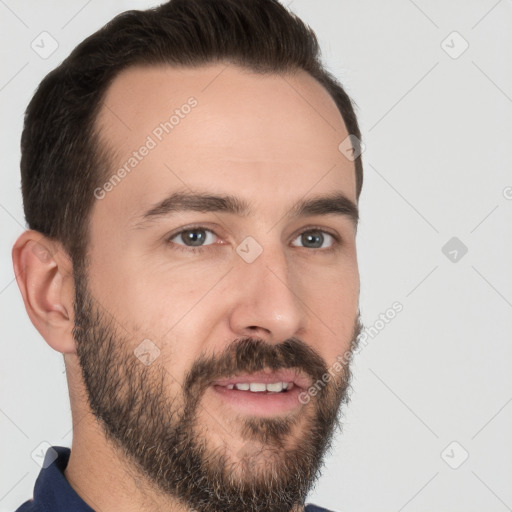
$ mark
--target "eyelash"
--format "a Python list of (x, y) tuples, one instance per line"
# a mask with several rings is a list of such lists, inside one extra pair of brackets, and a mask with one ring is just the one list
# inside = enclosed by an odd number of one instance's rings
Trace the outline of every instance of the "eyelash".
[[(214, 250), (219, 248), (219, 245), (211, 244), (197, 247), (187, 246), (183, 244), (178, 244), (171, 241), (181, 234), (188, 231), (201, 230), (207, 231), (214, 234), (217, 238), (218, 236), (212, 229), (199, 225), (194, 226), (191, 226), (174, 233), (166, 238), (167, 245), (174, 245), (173, 250), (178, 250), (187, 253), (195, 254), (204, 252), (206, 250)], [(341, 238), (336, 234), (319, 227), (311, 226), (299, 233), (295, 238), (305, 233), (314, 232), (321, 232), (329, 235), (335, 240), (329, 248), (318, 249), (303, 247), (301, 248), (311, 250), (325, 254), (330, 253), (338, 249), (342, 242)]]

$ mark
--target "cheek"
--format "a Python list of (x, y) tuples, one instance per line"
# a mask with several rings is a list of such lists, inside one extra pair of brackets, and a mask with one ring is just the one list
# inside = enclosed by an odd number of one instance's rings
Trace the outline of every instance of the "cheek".
[(194, 314), (194, 308), (219, 279), (219, 270), (203, 267), (170, 266), (168, 262), (156, 264), (128, 254), (109, 255), (96, 253), (94, 264), (90, 270), (90, 279), (91, 287), (97, 300), (119, 321), (135, 327), (136, 332), (146, 330), (158, 337), (162, 337), (189, 316)]
[(150, 338), (161, 351), (162, 358), (160, 360), (172, 378), (182, 384), (186, 373), (190, 369), (200, 353), (204, 351), (206, 345), (212, 345), (212, 330), (218, 319), (223, 300), (215, 293), (215, 284), (219, 278), (213, 274), (205, 275), (196, 271), (191, 278), (188, 272), (156, 272), (153, 267), (152, 271), (141, 274), (130, 283), (122, 282), (122, 290), (118, 294), (125, 305), (124, 309), (126, 321), (136, 339)]
[(340, 258), (314, 265), (310, 265), (306, 268), (297, 268), (296, 274), (306, 300), (311, 301), (311, 306), (323, 311), (343, 313), (350, 315), (357, 306), (359, 297), (359, 272), (355, 255), (351, 252)]
[(351, 271), (325, 273), (322, 277), (318, 275), (306, 284), (305, 301), (311, 313), (310, 317), (311, 321), (309, 336), (326, 362), (330, 364), (334, 363), (338, 355), (343, 355), (350, 347), (354, 332), (354, 328), (359, 308), (359, 276), (356, 265)]

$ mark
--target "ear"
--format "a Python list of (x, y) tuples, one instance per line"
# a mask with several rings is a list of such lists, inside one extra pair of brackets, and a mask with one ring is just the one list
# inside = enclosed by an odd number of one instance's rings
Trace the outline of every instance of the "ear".
[(26, 310), (33, 324), (49, 345), (55, 350), (64, 354), (69, 353), (75, 353), (75, 344), (72, 332), (74, 324), (73, 306), (74, 298), (74, 284), (71, 260), (60, 244), (33, 230), (28, 230), (21, 234), (13, 246), (12, 255), (14, 270), (17, 282), (22, 295)]

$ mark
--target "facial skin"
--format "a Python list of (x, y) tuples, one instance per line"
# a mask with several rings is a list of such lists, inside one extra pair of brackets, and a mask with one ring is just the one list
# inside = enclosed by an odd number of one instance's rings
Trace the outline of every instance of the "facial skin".
[[(348, 215), (287, 216), (297, 201), (339, 192), (356, 204), (354, 165), (337, 150), (348, 134), (335, 104), (326, 91), (308, 75), (258, 75), (231, 65), (214, 65), (190, 69), (163, 67), (136, 67), (121, 73), (109, 88), (96, 125), (114, 157), (113, 175), (151, 135), (157, 143), (126, 177), (94, 203), (90, 224), (89, 264), (74, 283), (70, 262), (52, 241), (39, 241), (51, 254), (46, 260), (32, 256), (36, 232), (26, 232), (18, 241), (13, 252), (22, 293), (32, 321), (52, 347), (65, 354), (74, 426), (71, 458), (64, 475), (82, 498), (97, 510), (256, 511), (288, 512), (300, 507), (315, 478), (336, 423), (339, 407), (346, 399), (350, 371), (346, 367), (306, 404), (276, 395), (260, 396), (213, 385), (256, 373), (280, 379), (273, 371), (291, 371), (297, 392), (322, 378), (339, 358), (353, 347), (362, 327), (358, 315), (359, 281), (354, 224)], [(251, 205), (252, 215), (243, 216), (221, 211), (182, 211), (141, 222), (143, 213), (175, 192), (233, 196)], [(153, 131), (193, 96), (198, 103), (159, 141)], [(249, 235), (258, 245), (242, 245), (252, 256), (257, 246), (263, 251), (250, 263), (236, 249)], [(143, 341), (154, 359), (146, 366), (134, 353)], [(189, 228), (189, 243), (179, 232)]]

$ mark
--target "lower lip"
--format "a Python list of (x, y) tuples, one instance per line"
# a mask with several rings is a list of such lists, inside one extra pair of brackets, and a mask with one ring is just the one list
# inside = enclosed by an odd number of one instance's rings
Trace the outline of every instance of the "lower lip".
[(299, 396), (303, 389), (296, 386), (289, 391), (277, 393), (259, 392), (243, 391), (235, 389), (229, 389), (223, 386), (213, 385), (211, 388), (223, 401), (244, 414), (262, 417), (284, 415), (299, 409), (304, 405), (299, 400)]

